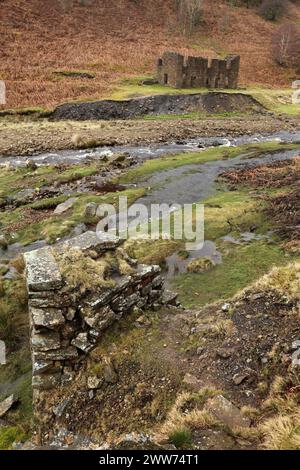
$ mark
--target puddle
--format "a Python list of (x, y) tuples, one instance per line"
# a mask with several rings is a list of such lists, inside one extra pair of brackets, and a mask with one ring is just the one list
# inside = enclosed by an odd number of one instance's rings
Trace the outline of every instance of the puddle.
[(249, 243), (253, 241), (260, 241), (262, 240), (273, 241), (273, 232), (269, 231), (265, 235), (257, 234), (253, 232), (242, 232), (238, 238), (236, 238), (229, 234), (221, 238), (221, 241), (229, 243), (234, 244), (240, 245), (244, 243)]
[(180, 256), (180, 252), (177, 252), (166, 258), (166, 269), (164, 275), (166, 280), (170, 279), (179, 274), (187, 273), (187, 268), (190, 262), (196, 259), (201, 258), (205, 258), (210, 260), (215, 265), (222, 264), (222, 255), (217, 249), (216, 244), (212, 241), (206, 240), (201, 248), (193, 250), (187, 252), (187, 257)]

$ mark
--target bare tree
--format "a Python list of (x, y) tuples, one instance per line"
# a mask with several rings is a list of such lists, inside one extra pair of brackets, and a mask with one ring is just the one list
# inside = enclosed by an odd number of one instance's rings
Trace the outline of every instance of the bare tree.
[(285, 66), (300, 66), (300, 28), (293, 23), (286, 23), (281, 26), (276, 32), (273, 37), (273, 43), (272, 45), (273, 55), (275, 59), (280, 65)]
[(178, 15), (179, 22), (182, 28), (184, 34), (192, 34), (196, 26), (200, 23), (202, 16), (202, 8), (203, 0), (176, 0)]

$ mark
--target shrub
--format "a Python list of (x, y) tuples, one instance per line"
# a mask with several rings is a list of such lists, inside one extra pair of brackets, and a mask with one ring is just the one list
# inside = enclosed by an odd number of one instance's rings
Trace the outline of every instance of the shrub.
[(287, 4), (285, 0), (264, 0), (259, 9), (259, 12), (261, 16), (265, 19), (269, 21), (275, 21), (278, 19), (285, 13)]

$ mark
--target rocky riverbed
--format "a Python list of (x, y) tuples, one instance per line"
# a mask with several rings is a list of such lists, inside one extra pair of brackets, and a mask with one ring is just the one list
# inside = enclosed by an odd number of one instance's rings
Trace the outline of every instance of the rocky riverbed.
[(50, 122), (46, 119), (33, 121), (25, 118), (0, 118), (0, 156), (9, 156), (16, 155), (31, 156), (35, 154), (50, 151), (106, 146), (139, 144), (146, 145), (157, 142), (179, 141), (200, 137), (223, 137), (227, 138), (248, 135), (260, 134), (267, 135), (273, 134), (279, 131), (298, 132), (300, 127), (299, 118), (279, 117), (272, 115), (259, 114), (253, 115), (230, 117), (231, 116), (195, 119), (196, 118), (158, 120), (102, 121), (82, 121)]

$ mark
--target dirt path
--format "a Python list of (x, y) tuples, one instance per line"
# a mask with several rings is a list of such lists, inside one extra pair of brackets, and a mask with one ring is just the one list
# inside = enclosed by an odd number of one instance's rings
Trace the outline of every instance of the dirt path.
[(0, 120), (0, 155), (4, 156), (17, 155), (30, 155), (51, 150), (75, 149), (76, 145), (85, 148), (105, 145), (137, 143), (146, 143), (174, 140), (178, 140), (200, 136), (206, 137), (211, 136), (237, 136), (245, 134), (251, 135), (256, 133), (271, 134), (280, 130), (295, 131), (300, 130), (300, 118), (288, 118), (259, 115), (241, 117), (200, 119), (179, 119), (144, 121), (137, 120), (125, 121), (89, 121), (79, 122), (67, 121), (54, 123), (46, 121), (23, 121), (17, 122), (6, 119)]

